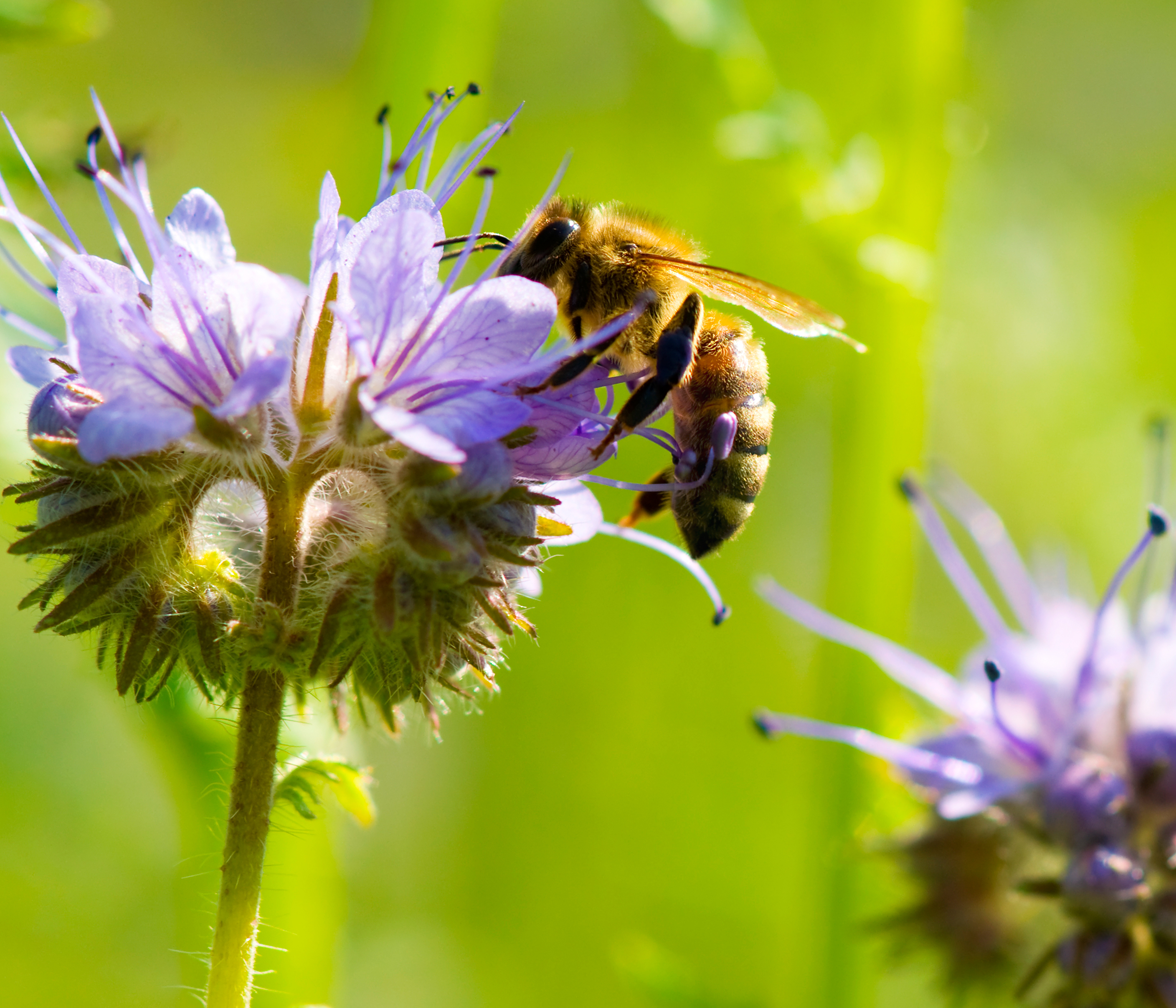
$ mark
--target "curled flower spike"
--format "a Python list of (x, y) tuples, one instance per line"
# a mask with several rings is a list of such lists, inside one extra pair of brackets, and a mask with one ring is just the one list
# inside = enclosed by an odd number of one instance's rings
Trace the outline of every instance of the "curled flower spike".
[[(208, 1000), (210, 1008), (248, 1004), (262, 853), (273, 789), (274, 753), (285, 701), (326, 694), (342, 728), (351, 704), (361, 718), (398, 732), (406, 706), (417, 705), (436, 732), (447, 694), (467, 702), (496, 691), (504, 637), (537, 634), (519, 600), (540, 590), (538, 570), (556, 548), (607, 533), (640, 542), (680, 562), (703, 584), (720, 622), (727, 609), (702, 568), (670, 543), (607, 524), (583, 479), (617, 452), (593, 453), (613, 424), (610, 374), (603, 365), (540, 397), (521, 392), (570, 350), (550, 337), (557, 304), (549, 288), (518, 276), (495, 275), (513, 238), (479, 247), (490, 209), (494, 172), (483, 163), (519, 113), (489, 127), (433, 170), (439, 132), (458, 103), (479, 89), (436, 95), (402, 153), (393, 157), (388, 127), (377, 203), (357, 222), (341, 213), (341, 197), (330, 173), (323, 180), (306, 284), (238, 260), (224, 214), (208, 192), (191, 189), (161, 223), (155, 213), (143, 161), (127, 156), (101, 103), (84, 164), (123, 261), (90, 255), (7, 120), (10, 135), (65, 238), (20, 210), (0, 177), (0, 214), (37, 261), (32, 269), (9, 257), (16, 274), (60, 311), (63, 339), (0, 307), (0, 319), (42, 345), (10, 350), (11, 367), (37, 389), (28, 417), (31, 479), (4, 491), (37, 511), (9, 552), (49, 561), (43, 579), (20, 604), (40, 611), (37, 631), (96, 634), (98, 662), (112, 672), (118, 693), (148, 702), (184, 673), (211, 702), (239, 707), (238, 750)], [(478, 179), (482, 195), (469, 231), (449, 239), (440, 211), (469, 179)], [(649, 308), (642, 300), (583, 339), (585, 347), (613, 338)], [(731, 448), (733, 424), (722, 421), (701, 476), (682, 487), (699, 486)], [(299, 770), (278, 792), (295, 806), (315, 798), (314, 781)], [(459, 286), (468, 259), (487, 246), (500, 252), (473, 283)], [(631, 433), (654, 441), (678, 464), (683, 455), (671, 434), (641, 428)], [(336, 784), (360, 772), (335, 760), (317, 769)], [(118, 203), (139, 230), (132, 242), (114, 209)], [(105, 141), (117, 168), (107, 172), (97, 154)], [(442, 275), (441, 264), (451, 246), (457, 261)]]
[[(911, 476), (901, 484), (937, 556), (986, 637), (964, 662), (959, 679), (898, 645), (842, 622), (764, 577), (757, 589), (771, 605), (823, 636), (872, 657), (891, 677), (938, 707), (950, 722), (946, 730), (914, 743), (897, 742), (866, 731), (761, 710), (755, 722), (770, 737), (789, 734), (840, 741), (889, 761), (934, 805), (933, 823), (908, 849), (938, 851), (934, 863), (912, 853), (907, 861), (925, 887), (926, 898), (905, 920), (948, 950), (950, 976), (976, 978), (1009, 957), (1016, 929), (1007, 898), (1013, 887), (1040, 897), (1057, 897), (1074, 930), (1040, 962), (1056, 964), (1061, 982), (1053, 1003), (1064, 1006), (1086, 1005), (1096, 991), (1111, 992), (1098, 1004), (1125, 1005), (1142, 991), (1176, 988), (1176, 947), (1160, 935), (1176, 896), (1172, 835), (1176, 806), (1176, 642), (1171, 595), (1155, 596), (1133, 623), (1118, 596), (1125, 578), (1170, 523), (1161, 510), (1149, 508), (1145, 530), (1116, 573), (1096, 608), (1070, 596), (1047, 596), (1033, 583), (998, 518), (973, 492), (951, 477), (942, 482), (940, 497), (972, 535), (1022, 627), (1011, 629), (965, 560), (931, 499)], [(999, 865), (985, 870), (985, 885), (972, 890), (964, 855), (979, 833), (954, 824), (982, 814), (991, 822), (983, 829), (1003, 838)], [(1019, 867), (1044, 857), (1058, 859), (1065, 867), (1057, 878), (1015, 878)], [(986, 959), (976, 959), (978, 921), (988, 921), (982, 936)], [(1111, 956), (1092, 970), (1094, 954)], [(1038, 980), (1040, 970), (1026, 977), (1026, 989)]]

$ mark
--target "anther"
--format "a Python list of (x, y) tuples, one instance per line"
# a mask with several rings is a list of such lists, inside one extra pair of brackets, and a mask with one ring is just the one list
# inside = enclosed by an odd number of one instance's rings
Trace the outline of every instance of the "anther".
[(379, 110), (376, 119), (376, 124), (382, 126), (386, 123), (391, 107), (389, 103), (385, 103)]
[(898, 481), (898, 488), (901, 494), (909, 501), (915, 500), (919, 494), (919, 488), (912, 478), (908, 475), (904, 475)]
[(87, 136), (87, 146), (97, 144), (102, 138), (103, 134), (101, 126), (97, 125), (91, 130)]
[(984, 663), (984, 670), (989, 681), (994, 685), (1001, 678), (1001, 672), (996, 663), (987, 659)]
[(79, 160), (74, 164), (77, 170), (88, 178), (93, 179), (96, 177), (97, 173), (90, 165), (85, 162)]
[(467, 91), (470, 95), (475, 96), (479, 95), (481, 92), (480, 86), (475, 82), (470, 82), (467, 86)]
[(1163, 536), (1167, 532), (1169, 525), (1169, 520), (1165, 512), (1158, 505), (1151, 505), (1148, 509), (1148, 524), (1151, 535), (1156, 537)]
[(498, 173), (498, 169), (488, 166), (484, 166), (475, 173), (478, 178), (489, 178), (493, 177)]
[(445, 94), (446, 98), (451, 99), (455, 98), (456, 92), (454, 86), (450, 86), (446, 88)]

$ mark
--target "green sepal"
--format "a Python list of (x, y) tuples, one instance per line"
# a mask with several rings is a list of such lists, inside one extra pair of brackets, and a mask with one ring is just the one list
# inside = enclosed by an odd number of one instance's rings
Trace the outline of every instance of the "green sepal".
[(135, 544), (91, 572), (42, 618), (34, 628), (34, 632), (55, 628), (78, 615), (114, 590), (120, 582), (127, 577), (140, 553), (140, 546)]
[(154, 639), (159, 611), (163, 600), (160, 592), (154, 592), (145, 599), (140, 607), (119, 658), (116, 679), (116, 688), (119, 695), (124, 695), (137, 678), (148, 648)]
[(8, 553), (19, 555), (41, 552), (48, 548), (76, 539), (89, 537), (127, 523), (147, 513), (156, 503), (155, 499), (145, 494), (129, 494), (86, 507), (66, 515), (38, 528), (32, 533), (10, 545)]

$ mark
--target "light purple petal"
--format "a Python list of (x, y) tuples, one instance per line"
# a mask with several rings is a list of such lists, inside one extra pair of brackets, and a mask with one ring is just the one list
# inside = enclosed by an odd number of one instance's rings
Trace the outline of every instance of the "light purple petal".
[(1028, 782), (1002, 778), (994, 778), (974, 788), (952, 792), (941, 799), (937, 805), (938, 814), (945, 819), (952, 820), (964, 818), (981, 813), (1003, 799), (1011, 796), (1025, 787)]
[(290, 363), (288, 358), (283, 355), (276, 354), (271, 356), (257, 359), (246, 367), (234, 384), (231, 390), (218, 407), (212, 410), (213, 414), (223, 419), (242, 416), (258, 404), (285, 392), (289, 375)]
[(232, 264), (210, 277), (210, 292), (223, 298), (227, 305), (230, 324), (229, 347), (236, 358), (244, 365), (270, 354), (287, 354), (292, 346), (295, 329), (302, 309), (304, 292), (300, 285), (255, 264)]
[(130, 397), (124, 397), (101, 404), (86, 415), (80, 427), (78, 447), (83, 458), (93, 464), (99, 464), (111, 458), (135, 456), (159, 450), (190, 432), (194, 425), (192, 412), (181, 408), (152, 405)]
[(496, 440), (514, 431), (527, 422), (531, 409), (517, 397), (474, 387), (470, 391), (431, 403), (426, 403), (412, 411), (418, 420), (457, 445), (466, 446), (481, 442)]
[(236, 260), (236, 252), (231, 240), (223, 212), (214, 199), (202, 189), (194, 188), (183, 196), (166, 220), (165, 229), (171, 240), (211, 266), (220, 267)]
[(340, 300), (346, 314), (358, 321), (360, 332), (349, 332), (350, 338), (366, 340), (377, 363), (385, 363), (404, 337), (404, 331), (422, 319), (438, 289), (437, 274), (442, 250), (433, 245), (445, 236), (440, 216), (427, 196), (414, 190), (395, 194), (376, 206), (350, 230), (340, 252)]
[(577, 480), (567, 480), (542, 484), (533, 488), (534, 492), (559, 499), (559, 505), (543, 508), (554, 520), (570, 527), (573, 531), (568, 535), (546, 538), (546, 546), (566, 546), (588, 541), (599, 531), (603, 520), (602, 509), (596, 497), (589, 488)]
[(755, 715), (756, 722), (768, 736), (790, 734), (841, 742), (906, 769), (934, 774), (945, 780), (973, 786), (983, 778), (983, 770), (973, 763), (941, 755), (876, 734), (865, 729), (832, 724), (803, 717), (760, 710)]
[(366, 407), (373, 422), (393, 438), (413, 450), (441, 462), (460, 464), (466, 460), (466, 453), (451, 441), (420, 421), (415, 414), (391, 404), (384, 404), (374, 408)]
[(49, 357), (58, 355), (55, 351), (21, 345), (10, 348), (7, 352), (7, 360), (13, 371), (27, 383), (38, 388), (61, 376), (63, 372), (60, 368), (49, 362)]
[(107, 297), (119, 301), (129, 301), (137, 299), (139, 294), (139, 283), (132, 271), (125, 267), (95, 256), (79, 255), (65, 258), (59, 271), (57, 301), (68, 328), (76, 313), (79, 300), (97, 296)]
[(407, 373), (443, 375), (455, 371), (472, 374), (491, 371), (530, 357), (545, 341), (555, 320), (557, 309), (556, 297), (547, 287), (518, 276), (496, 277), (476, 286), (449, 294), (442, 302), (421, 350), (414, 357)]
[(953, 677), (927, 660), (888, 640), (845, 622), (821, 610), (783, 588), (770, 578), (764, 577), (757, 581), (756, 588), (761, 597), (785, 614), (822, 636), (857, 650), (871, 658), (896, 681), (919, 694), (948, 713), (957, 716), (962, 714), (960, 685)]

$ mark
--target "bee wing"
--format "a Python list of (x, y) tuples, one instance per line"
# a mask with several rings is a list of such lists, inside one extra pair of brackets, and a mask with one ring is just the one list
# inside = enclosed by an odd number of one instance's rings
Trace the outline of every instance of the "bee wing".
[(832, 336), (846, 342), (859, 352), (864, 352), (866, 348), (849, 337), (842, 331), (845, 324), (841, 318), (813, 302), (764, 281), (723, 268), (673, 257), (642, 253), (641, 258), (660, 263), (666, 269), (704, 294), (727, 303), (745, 307), (776, 328), (799, 337)]

